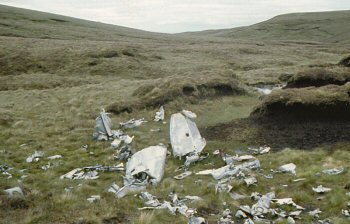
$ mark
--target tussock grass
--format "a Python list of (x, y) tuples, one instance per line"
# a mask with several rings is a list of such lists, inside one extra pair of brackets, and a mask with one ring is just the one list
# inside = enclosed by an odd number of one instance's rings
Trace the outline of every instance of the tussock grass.
[(314, 68), (310, 68), (302, 70), (287, 80), (287, 84), (285, 88), (300, 88), (304, 87), (313, 86), (317, 87), (332, 84), (338, 85), (342, 85), (350, 81), (350, 70), (345, 68), (338, 67), (334, 67)]
[(272, 117), (286, 117), (290, 116), (301, 119), (308, 119), (349, 120), (350, 104), (349, 92), (350, 90), (350, 83), (341, 86), (335, 85), (329, 85), (317, 88), (311, 87), (296, 89), (288, 89), (276, 91), (265, 98), (262, 102), (251, 114), (254, 115)]
[(152, 108), (174, 101), (179, 100), (184, 103), (194, 103), (207, 98), (213, 98), (225, 96), (242, 95), (247, 93), (244, 85), (239, 82), (235, 76), (231, 77), (226, 77), (218, 75), (206, 76), (208, 75), (203, 75), (197, 78), (193, 77), (170, 77), (154, 81), (151, 83), (142, 85), (134, 91), (133, 96), (137, 98), (134, 101), (118, 102), (112, 104), (108, 106), (107, 110), (116, 114), (126, 112), (130, 113), (135, 110), (151, 107)]

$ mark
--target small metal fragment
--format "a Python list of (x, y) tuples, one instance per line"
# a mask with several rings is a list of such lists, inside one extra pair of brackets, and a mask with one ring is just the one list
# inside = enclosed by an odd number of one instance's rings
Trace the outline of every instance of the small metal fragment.
[(323, 185), (319, 185), (319, 186), (315, 188), (313, 187), (312, 186), (312, 190), (317, 193), (325, 193), (331, 191), (331, 188), (327, 188), (322, 186)]
[(192, 171), (187, 171), (178, 175), (174, 176), (174, 179), (181, 180), (191, 175), (192, 173)]

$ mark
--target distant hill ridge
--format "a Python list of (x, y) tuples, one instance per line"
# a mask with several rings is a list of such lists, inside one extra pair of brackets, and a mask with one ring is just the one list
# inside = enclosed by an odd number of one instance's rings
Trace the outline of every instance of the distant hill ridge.
[(249, 26), (229, 29), (214, 30), (210, 30), (199, 32), (193, 32), (183, 33), (183, 35), (208, 36), (217, 37), (222, 37), (234, 39), (266, 40), (279, 40), (302, 41), (309, 41), (333, 43), (350, 43), (350, 10), (346, 10), (344, 11), (314, 12), (308, 13), (295, 13), (280, 15), (266, 21)]
[(150, 38), (164, 36), (166, 34), (159, 34), (120, 26), (107, 24), (80, 19), (32, 10), (24, 9), (2, 5), (0, 5), (0, 36), (24, 37), (33, 38), (58, 39), (75, 39), (98, 40), (117, 40), (122, 37), (145, 38)]
[(196, 32), (189, 32), (177, 34), (166, 34), (149, 32), (120, 26), (101, 23), (48, 13), (2, 5), (0, 5), (0, 36), (25, 37), (34, 38), (57, 39), (114, 40), (120, 40), (120, 38), (130, 38), (154, 39), (173, 37), (200, 37), (204, 38), (209, 37), (216, 37), (232, 39), (257, 40), (257, 41), (272, 40), (295, 41), (319, 42), (330, 43), (350, 43), (350, 10), (340, 11), (319, 12), (305, 13), (295, 13), (280, 15), (266, 21), (249, 26), (229, 29), (211, 30)]

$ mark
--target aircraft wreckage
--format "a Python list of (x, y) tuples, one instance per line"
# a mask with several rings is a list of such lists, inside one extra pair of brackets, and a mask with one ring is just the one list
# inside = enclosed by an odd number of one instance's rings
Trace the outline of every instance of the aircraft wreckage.
[(206, 144), (205, 139), (201, 137), (200, 133), (193, 119), (197, 116), (193, 113), (188, 111), (183, 110), (181, 113), (176, 113), (171, 116), (170, 127), (170, 139), (172, 147), (174, 157), (181, 157), (193, 152), (198, 153), (202, 151)]

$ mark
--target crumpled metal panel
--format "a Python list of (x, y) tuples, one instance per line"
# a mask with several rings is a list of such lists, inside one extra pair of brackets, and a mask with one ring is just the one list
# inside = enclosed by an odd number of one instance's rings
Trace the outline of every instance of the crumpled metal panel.
[(126, 164), (126, 176), (125, 180), (128, 182), (123, 184), (131, 184), (132, 180), (136, 180), (135, 175), (139, 174), (143, 172), (147, 174), (148, 176), (152, 178), (152, 183), (156, 184), (160, 182), (162, 178), (164, 173), (166, 156), (167, 150), (165, 146), (160, 145), (156, 146), (151, 146), (144, 149), (135, 153)]
[(191, 152), (196, 152), (198, 153), (202, 151), (206, 144), (205, 139), (201, 137), (200, 133), (194, 121), (180, 113), (176, 113), (171, 116), (170, 127), (170, 138), (174, 157), (175, 156), (182, 156), (186, 155)]
[[(103, 140), (107, 140), (109, 139), (107, 138), (112, 136), (112, 130), (111, 132), (112, 124), (111, 120), (108, 116), (103, 110), (96, 119), (95, 132), (94, 136), (99, 140), (105, 139)], [(104, 138), (102, 137), (105, 136)]]

